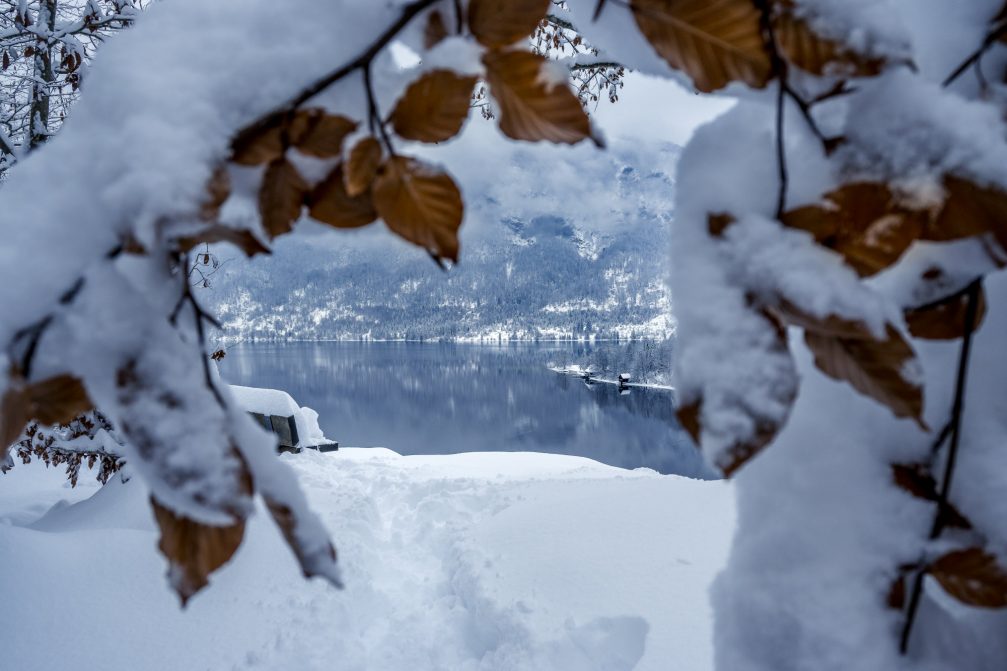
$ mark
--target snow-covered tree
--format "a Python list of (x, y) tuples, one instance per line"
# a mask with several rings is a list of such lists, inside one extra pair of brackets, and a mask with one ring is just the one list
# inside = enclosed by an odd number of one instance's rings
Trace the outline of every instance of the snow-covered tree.
[(78, 92), (83, 74), (96, 49), (113, 33), (132, 24), (137, 13), (148, 3), (143, 0), (6, 0), (0, 4), (0, 139), (0, 171), (6, 170), (20, 155), (44, 142), (61, 124)]
[[(673, 253), (680, 416), (714, 464), (737, 479), (740, 521), (731, 562), (716, 586), (718, 662), (723, 669), (982, 668), (996, 663), (995, 617), (979, 611), (1007, 606), (1007, 509), (1003, 414), (1003, 273), (1007, 250), (1007, 125), (1004, 121), (1004, 15), (998, 3), (891, 0), (587, 0), (569, 2), (571, 26), (600, 52), (591, 56), (738, 98), (735, 108), (697, 133), (681, 157)], [(528, 39), (551, 8), (549, 0), (308, 1), (173, 0), (153, 7), (98, 58), (72, 125), (12, 175), (5, 189), (0, 310), (8, 366), (0, 438), (7, 445), (40, 413), (58, 422), (82, 406), (97, 406), (121, 435), (125, 456), (148, 485), (175, 588), (186, 599), (238, 548), (254, 495), (260, 494), (306, 573), (338, 582), (334, 550), (287, 470), (272, 457), (272, 439), (254, 426), (210, 373), (205, 341), (208, 316), (191, 290), (185, 254), (197, 244), (226, 240), (255, 255), (306, 216), (339, 229), (383, 223), (441, 263), (458, 260), (464, 197), (445, 168), (408, 156), (410, 142), (447, 142), (463, 127), (477, 81), (486, 82), (500, 132), (513, 140), (603, 144), (568, 83), (569, 72), (532, 51)], [(402, 73), (388, 52), (397, 41), (422, 56), (419, 65)], [(257, 220), (232, 215), (253, 203)]]

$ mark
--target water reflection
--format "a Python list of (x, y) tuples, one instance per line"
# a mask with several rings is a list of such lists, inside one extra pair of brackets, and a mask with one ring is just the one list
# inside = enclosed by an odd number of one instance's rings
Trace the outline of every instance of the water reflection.
[(649, 467), (664, 473), (712, 477), (685, 433), (677, 424), (669, 393), (636, 388), (624, 395), (614, 384), (585, 385), (582, 380), (552, 373), (546, 363), (567, 363), (589, 354), (592, 347), (626, 347), (615, 343), (490, 346), (405, 343), (313, 343), (245, 344), (231, 346), (220, 370), (231, 383), (285, 389), (300, 403), (318, 411), (324, 433), (344, 445), (384, 446), (403, 454), (436, 454), (478, 451), (535, 451), (579, 455), (626, 468)]

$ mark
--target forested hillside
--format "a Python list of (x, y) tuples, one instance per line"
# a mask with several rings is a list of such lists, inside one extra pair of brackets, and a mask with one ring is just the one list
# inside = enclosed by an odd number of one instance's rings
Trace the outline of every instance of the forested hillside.
[[(272, 256), (224, 263), (203, 292), (222, 320), (227, 337), (237, 339), (479, 339), (595, 337), (666, 337), (674, 329), (669, 317), (670, 298), (665, 285), (668, 231), (672, 215), (674, 168), (679, 150), (674, 144), (640, 149), (617, 142), (602, 159), (585, 147), (546, 157), (534, 149), (511, 149), (502, 165), (476, 166), (461, 175), (462, 186), (469, 194), (469, 211), (462, 235), (464, 259), (444, 273), (421, 251), (373, 230), (338, 237), (304, 236), (279, 241)], [(600, 200), (594, 193), (599, 182), (616, 185), (621, 198)]]

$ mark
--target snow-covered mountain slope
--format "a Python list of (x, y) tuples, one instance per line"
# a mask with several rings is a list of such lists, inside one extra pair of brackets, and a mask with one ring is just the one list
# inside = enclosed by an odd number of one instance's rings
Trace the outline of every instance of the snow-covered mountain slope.
[(422, 252), (392, 237), (378, 225), (355, 233), (321, 231), (305, 240), (280, 240), (274, 255), (226, 265), (201, 295), (216, 310), (229, 336), (243, 339), (444, 338), (665, 337), (673, 331), (669, 295), (665, 284), (677, 145), (642, 148), (637, 144), (615, 142), (607, 151), (581, 146), (561, 150), (499, 141), (474, 156), (460, 152), (476, 143), (470, 139), (456, 147), (452, 164), (464, 166), (457, 174), (469, 208), (462, 232), (462, 263), (443, 273)]
[(4, 635), (4, 668), (54, 671), (68, 668), (118, 670), (228, 669), (385, 671), (414, 670), (664, 671), (670, 668), (704, 671), (714, 668), (708, 585), (724, 562), (734, 522), (733, 488), (724, 484), (615, 468), (577, 457), (524, 453), (401, 457), (387, 450), (375, 448), (284, 456), (336, 542), (346, 583), (344, 592), (303, 577), (265, 513), (252, 517), (241, 549), (183, 611), (167, 585), (145, 487), (135, 478), (124, 484), (117, 478), (95, 493), (93, 480), (83, 477), (77, 490), (64, 487), (62, 473), (35, 463), (0, 477), (0, 562), (9, 578), (0, 582), (0, 630)]

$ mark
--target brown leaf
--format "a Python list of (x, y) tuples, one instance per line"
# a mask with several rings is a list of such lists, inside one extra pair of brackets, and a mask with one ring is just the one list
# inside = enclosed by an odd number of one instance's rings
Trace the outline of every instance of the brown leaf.
[(722, 237), (725, 230), (736, 221), (732, 215), (725, 213), (714, 213), (708, 215), (708, 231), (711, 237)]
[(290, 144), (303, 154), (322, 159), (337, 157), (341, 154), (343, 140), (358, 127), (358, 123), (343, 116), (329, 114), (320, 109), (298, 110), (291, 122), (288, 133)]
[(161, 535), (158, 547), (169, 563), (169, 579), (184, 606), (190, 597), (208, 584), (208, 576), (230, 560), (242, 541), (245, 525), (243, 519), (227, 526), (214, 526), (203, 524), (176, 514), (151, 497), (151, 503)]
[(915, 240), (921, 237), (926, 224), (927, 214), (901, 207), (887, 186), (879, 183), (857, 182), (845, 185), (825, 195), (825, 204), (800, 207), (783, 214), (780, 221), (789, 227), (804, 230), (812, 234), (816, 241), (842, 255), (847, 263), (862, 276), (870, 276), (894, 264)]
[(370, 192), (352, 198), (346, 191), (342, 168), (338, 166), (314, 190), (308, 198), (309, 216), (318, 221), (337, 228), (355, 228), (369, 224), (377, 218), (377, 213), (372, 203)]
[[(761, 452), (777, 435), (785, 422), (796, 397), (797, 383), (795, 378), (777, 386), (774, 392), (774, 401), (783, 404), (787, 408), (785, 416), (780, 418), (760, 414), (749, 407), (743, 407), (744, 411), (750, 415), (754, 425), (751, 435), (743, 441), (738, 441), (719, 452), (715, 459), (714, 465), (722, 471), (725, 477), (730, 478), (751, 459)], [(699, 446), (702, 433), (702, 414), (703, 398), (696, 398), (685, 402), (677, 408), (678, 420)], [(769, 352), (789, 355), (789, 351), (786, 331), (775, 315), (765, 310), (754, 310), (763, 318), (774, 334), (774, 342), (767, 347)]]
[(471, 32), (482, 45), (492, 48), (505, 47), (529, 36), (545, 16), (550, 4), (550, 0), (471, 0), (468, 6), (468, 24)]
[(895, 577), (889, 588), (886, 598), (886, 605), (890, 608), (896, 610), (900, 610), (904, 607), (906, 594), (905, 585), (905, 576), (901, 574)]
[(1007, 572), (999, 563), (995, 556), (979, 548), (974, 547), (963, 550), (950, 552), (935, 560), (930, 567), (930, 572), (948, 594), (964, 604), (977, 607), (994, 608), (1007, 608)]
[(689, 434), (696, 445), (700, 445), (701, 429), (701, 425), (700, 420), (702, 405), (701, 399), (696, 399), (692, 401), (681, 405), (676, 406), (676, 415), (678, 420), (681, 425)]
[(828, 376), (848, 383), (861, 393), (889, 407), (896, 416), (914, 418), (921, 427), (926, 428), (922, 418), (923, 402), (923, 391), (920, 382), (913, 373), (916, 357), (911, 347), (894, 327), (888, 325), (885, 339), (839, 337), (810, 330), (805, 330), (805, 342), (814, 355), (815, 365)]
[(383, 154), (380, 142), (372, 136), (368, 136), (359, 141), (351, 150), (344, 169), (344, 180), (347, 194), (354, 197), (364, 193), (370, 188), (382, 160)]
[(282, 118), (273, 121), (270, 125), (260, 128), (255, 128), (238, 134), (232, 143), (231, 152), (231, 161), (238, 164), (248, 166), (262, 165), (277, 160), (283, 156), (285, 149), (283, 138), (284, 134), (282, 123)]
[(185, 252), (200, 244), (207, 243), (228, 242), (239, 248), (249, 257), (259, 253), (269, 254), (270, 250), (257, 239), (254, 234), (246, 229), (236, 229), (220, 224), (213, 224), (195, 233), (179, 238), (178, 242), (180, 251)]
[(992, 233), (1003, 250), (1007, 250), (1007, 192), (995, 187), (981, 187), (968, 180), (950, 175), (944, 177), (943, 185), (946, 193), (945, 202), (934, 222), (925, 232), (924, 239), (938, 241), (948, 241)]
[(831, 314), (823, 317), (816, 316), (798, 307), (789, 301), (782, 299), (768, 310), (784, 324), (799, 327), (807, 331), (812, 331), (824, 335), (857, 339), (861, 338), (872, 339), (871, 331), (865, 323)]
[(499, 106), (499, 122), (501, 131), (511, 139), (534, 141), (545, 140), (557, 143), (573, 144), (591, 136), (590, 123), (577, 98), (564, 82), (551, 83), (541, 75), (546, 61), (542, 56), (523, 51), (492, 51), (484, 54), (483, 61), (487, 69), (486, 77), (491, 91)]
[(392, 231), (405, 239), (426, 249), (436, 258), (446, 258), (457, 262), (459, 247), (457, 235), (463, 216), (463, 205), (460, 192), (450, 176), (436, 168), (407, 157), (394, 156), (383, 163), (373, 183), (373, 201), (378, 214)]
[(470, 110), (471, 97), (477, 78), (459, 75), (450, 70), (440, 69), (427, 72), (410, 84), (392, 112), (390, 120), (396, 133), (404, 139), (426, 142), (441, 142), (455, 136), (460, 130)]
[(49, 425), (67, 423), (77, 416), (92, 409), (93, 405), (79, 379), (70, 375), (63, 374), (27, 386), (26, 391), (29, 400), (31, 417), (41, 423)]
[[(963, 337), (968, 306), (968, 295), (961, 295), (952, 300), (922, 309), (908, 309), (904, 314), (909, 331), (913, 337), (934, 340), (953, 340)], [(983, 321), (986, 311), (985, 291), (979, 288), (977, 309), (972, 330), (976, 329)]]
[(429, 50), (435, 46), (448, 36), (448, 31), (446, 27), (442, 13), (435, 9), (428, 14), (424, 29), (424, 48)]
[[(936, 482), (931, 474), (928, 466), (921, 464), (891, 464), (893, 482), (900, 488), (915, 497), (932, 502), (937, 502), (940, 498)], [(944, 522), (950, 526), (963, 529), (971, 529), (973, 524), (950, 503), (945, 502), (945, 511)]]
[(9, 448), (21, 435), (31, 418), (31, 408), (28, 395), (20, 382), (12, 380), (0, 401), (0, 462), (4, 462)]
[(772, 77), (771, 61), (765, 45), (760, 23), (760, 13), (753, 2), (749, 0), (631, 0), (630, 4), (637, 26), (659, 55), (673, 67), (688, 74), (699, 91), (711, 92), (722, 88), (732, 81), (741, 81), (755, 88), (763, 88)]
[(206, 199), (200, 204), (200, 218), (205, 221), (212, 222), (218, 220), (221, 207), (231, 194), (231, 186), (230, 177), (226, 165), (218, 165), (215, 169), (206, 185)]
[(777, 2), (781, 9), (774, 18), (774, 33), (780, 52), (787, 61), (805, 71), (816, 75), (849, 76), (873, 76), (879, 74), (885, 65), (885, 59), (858, 53), (846, 45), (818, 34), (805, 19), (794, 14), (792, 2)]
[(305, 196), (309, 188), (304, 180), (293, 164), (283, 158), (270, 163), (263, 177), (259, 192), (259, 209), (264, 229), (271, 238), (287, 233), (299, 217)]

